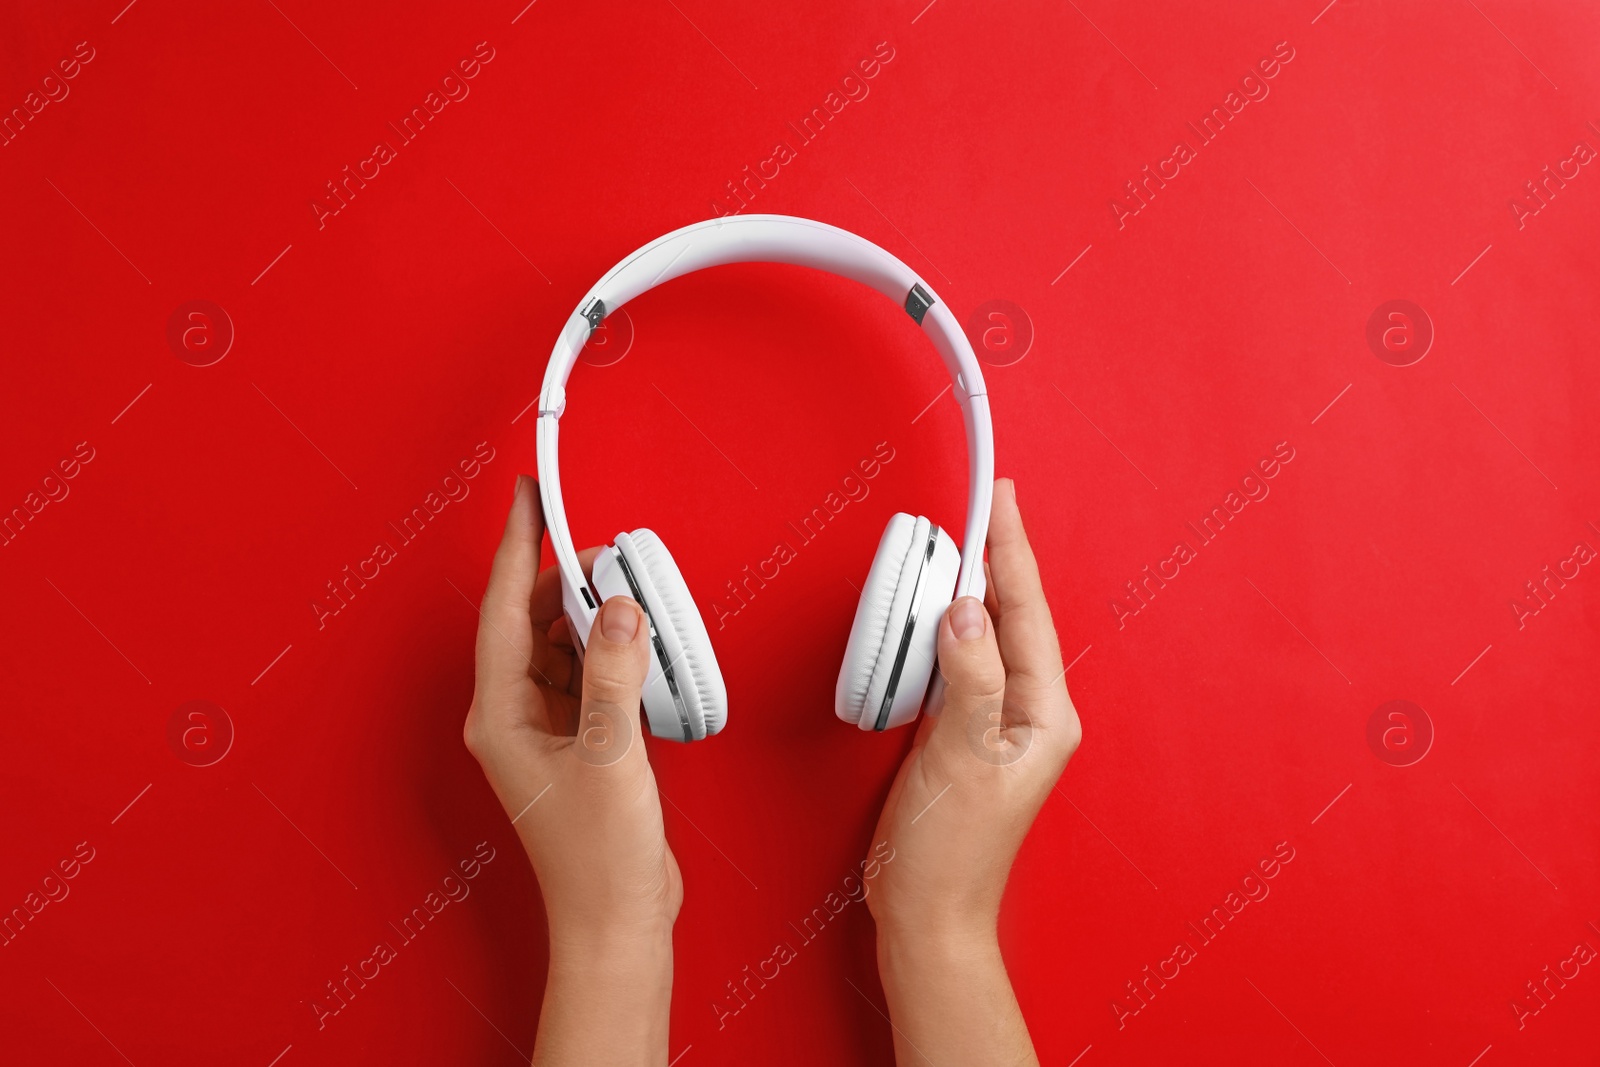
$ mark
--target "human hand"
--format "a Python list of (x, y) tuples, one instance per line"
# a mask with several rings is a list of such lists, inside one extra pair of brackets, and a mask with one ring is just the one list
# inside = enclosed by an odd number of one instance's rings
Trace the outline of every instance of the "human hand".
[[(885, 803), (873, 840), (891, 843), (895, 862), (884, 865), (867, 902), (878, 926), (880, 972), (897, 1030), (896, 1040), (961, 1063), (1020, 1062), (1032, 1049), (1001, 961), (996, 937), (1000, 903), (1014, 858), (1044, 801), (1079, 743), (1082, 729), (1066, 688), (1059, 645), (1010, 479), (997, 480), (988, 537), (987, 606), (968, 596), (951, 605), (938, 630), (938, 669), (942, 680)], [(901, 1062), (912, 1062), (909, 1050), (901, 1049)]]
[[(671, 930), (684, 897), (680, 870), (666, 841), (658, 792), (639, 725), (640, 696), (649, 663), (648, 627), (636, 602), (617, 596), (603, 603), (580, 665), (562, 612), (557, 568), (538, 571), (543, 524), (536, 483), (520, 475), (484, 599), (476, 647), (476, 687), (463, 735), (516, 829), (540, 884), (550, 929), (550, 970), (534, 1063), (665, 1063), (667, 1013), (671, 981)], [(579, 554), (587, 574), (599, 549)]]

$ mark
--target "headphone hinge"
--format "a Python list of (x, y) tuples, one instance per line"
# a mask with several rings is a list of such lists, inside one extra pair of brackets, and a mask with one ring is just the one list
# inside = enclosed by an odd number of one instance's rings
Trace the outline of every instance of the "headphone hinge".
[(920, 326), (927, 311), (935, 302), (933, 296), (918, 283), (915, 283), (908, 293), (904, 305), (905, 310), (916, 323)]

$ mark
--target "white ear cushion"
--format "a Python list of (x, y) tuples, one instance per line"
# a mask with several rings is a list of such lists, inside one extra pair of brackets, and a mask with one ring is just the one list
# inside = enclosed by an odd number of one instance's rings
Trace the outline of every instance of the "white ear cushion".
[[(874, 729), (894, 672), (917, 584), (917, 577), (924, 564), (931, 525), (928, 519), (899, 512), (890, 520), (873, 561), (854, 620), (836, 690), (837, 717), (866, 729)], [(947, 534), (939, 530), (933, 560), (929, 562), (912, 640), (902, 664), (888, 725), (898, 725), (916, 716), (932, 672), (938, 621), (954, 589), (960, 554)]]
[(709, 634), (678, 567), (660, 538), (651, 530), (642, 528), (617, 538), (617, 547), (624, 552), (645, 594), (658, 602), (649, 606), (658, 629), (669, 626), (675, 639), (662, 642), (678, 660), (674, 665), (674, 678), (690, 714), (695, 739), (718, 733), (727, 721), (727, 691), (711, 645)]
[(894, 597), (907, 563), (918, 521), (907, 513), (896, 513), (887, 524), (867, 576), (852, 625), (836, 689), (836, 714), (843, 721), (859, 726), (876, 665), (887, 633)]

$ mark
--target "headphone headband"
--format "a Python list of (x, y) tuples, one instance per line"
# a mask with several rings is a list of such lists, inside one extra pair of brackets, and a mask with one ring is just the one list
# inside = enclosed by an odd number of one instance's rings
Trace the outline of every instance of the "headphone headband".
[(791, 216), (760, 214), (723, 217), (683, 227), (644, 245), (613, 267), (591, 288), (569, 318), (554, 345), (541, 388), (537, 429), (537, 468), (547, 525), (561, 575), (563, 605), (580, 648), (586, 643), (598, 606), (584, 577), (566, 519), (559, 480), (558, 425), (565, 408), (565, 384), (590, 334), (609, 314), (638, 295), (679, 276), (713, 266), (750, 262), (799, 264), (862, 283), (892, 298), (929, 334), (952, 379), (954, 394), (962, 410), (968, 447), (969, 485), (967, 519), (955, 596), (983, 596), (986, 584), (981, 561), (991, 509), (994, 462), (992, 427), (984, 381), (976, 356), (950, 310), (906, 264), (874, 243), (838, 227)]

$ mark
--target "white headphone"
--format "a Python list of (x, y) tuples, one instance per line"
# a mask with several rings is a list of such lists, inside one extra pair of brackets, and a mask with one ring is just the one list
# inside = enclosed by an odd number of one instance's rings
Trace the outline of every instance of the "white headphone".
[(960, 595), (984, 596), (982, 556), (991, 510), (994, 457), (991, 419), (982, 372), (969, 342), (950, 311), (906, 264), (872, 242), (837, 227), (792, 216), (745, 214), (682, 227), (643, 246), (608, 271), (578, 305), (554, 344), (539, 397), (537, 469), (544, 513), (559, 569), (563, 607), (580, 658), (603, 599), (630, 595), (645, 611), (654, 650), (642, 698), (650, 729), (657, 737), (688, 742), (717, 733), (727, 721), (727, 691), (704, 623), (672, 556), (649, 528), (618, 534), (594, 561), (592, 592), (572, 542), (562, 500), (558, 459), (558, 427), (565, 408), (565, 384), (589, 335), (606, 317), (634, 297), (676, 277), (713, 266), (749, 262), (795, 263), (854, 280), (887, 295), (928, 331), (949, 372), (964, 418), (968, 450), (969, 492), (963, 550), (927, 518), (894, 514), (879, 544), (855, 616), (836, 689), (836, 712), (843, 721), (879, 731), (912, 721), (920, 710), (934, 669), (938, 626), (946, 608)]

